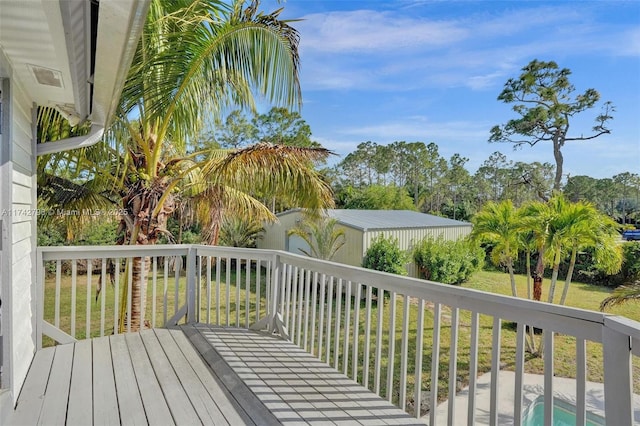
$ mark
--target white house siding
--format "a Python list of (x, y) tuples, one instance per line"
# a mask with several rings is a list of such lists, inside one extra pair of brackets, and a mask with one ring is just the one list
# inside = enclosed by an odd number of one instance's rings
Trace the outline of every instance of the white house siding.
[(8, 114), (10, 118), (9, 129), (3, 129), (3, 143), (8, 143), (2, 162), (2, 186), (0, 191), (3, 214), (3, 241), (2, 264), (0, 271), (2, 275), (3, 340), (5, 377), (3, 387), (9, 378), (9, 388), (15, 402), (31, 362), (35, 347), (34, 322), (36, 318), (35, 312), (35, 300), (32, 296), (35, 286), (36, 206), (34, 141), (33, 137), (31, 104), (16, 80), (10, 79), (4, 86), (3, 102), (4, 114)]

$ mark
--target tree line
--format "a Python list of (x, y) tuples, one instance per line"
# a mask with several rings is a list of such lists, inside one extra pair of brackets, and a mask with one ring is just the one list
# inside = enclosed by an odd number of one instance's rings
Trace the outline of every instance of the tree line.
[[(387, 146), (368, 141), (361, 143), (339, 163), (325, 173), (330, 177), (334, 191), (337, 205), (347, 208), (390, 208), (394, 205), (461, 220), (469, 220), (488, 202), (512, 201), (515, 206), (520, 206), (528, 202), (546, 200), (551, 197), (554, 184), (554, 166), (549, 163), (531, 162), (515, 162), (499, 151), (493, 152), (480, 166), (474, 174), (465, 167), (469, 159), (457, 153), (448, 159), (440, 155), (437, 143), (395, 141)], [(570, 202), (587, 201), (622, 224), (636, 224), (640, 218), (640, 175), (625, 171), (610, 178), (599, 179), (586, 176), (570, 176), (560, 188)]]

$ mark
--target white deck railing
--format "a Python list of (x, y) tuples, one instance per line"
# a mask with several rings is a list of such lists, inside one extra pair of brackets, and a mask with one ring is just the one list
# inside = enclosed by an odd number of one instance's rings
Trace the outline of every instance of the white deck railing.
[[(39, 284), (43, 303), (39, 303), (38, 339), (41, 346), (43, 335), (62, 343), (81, 338), (117, 333), (123, 283), (131, 280), (131, 261), (141, 257), (149, 266), (146, 318), (149, 326), (162, 326), (195, 321), (219, 325), (266, 330), (279, 334), (395, 404), (411, 411), (420, 417), (423, 399), (432, 407), (447, 398), (447, 424), (456, 424), (456, 394), (460, 389), (459, 376), (468, 377), (467, 424), (473, 425), (478, 413), (476, 402), (478, 373), (490, 371), (491, 377), (488, 424), (499, 425), (499, 402), (500, 398), (499, 375), (503, 361), (511, 362), (515, 377), (512, 400), (515, 426), (522, 424), (525, 360), (525, 335), (527, 325), (544, 330), (544, 353), (544, 423), (552, 425), (554, 385), (554, 335), (567, 336), (575, 346), (576, 410), (577, 424), (586, 424), (587, 344), (602, 347), (605, 396), (604, 409), (608, 424), (633, 425), (633, 358), (640, 355), (640, 323), (611, 315), (503, 296), (358, 268), (277, 251), (226, 248), (222, 247), (173, 245), (145, 247), (41, 247), (38, 252)], [(502, 329), (507, 321), (515, 327), (515, 345), (506, 345)], [(479, 365), (481, 350), (490, 352), (490, 365)], [(429, 425), (438, 422), (436, 408), (429, 410)], [(461, 339), (469, 341), (469, 353), (458, 351)], [(102, 289), (96, 297), (98, 282)]]

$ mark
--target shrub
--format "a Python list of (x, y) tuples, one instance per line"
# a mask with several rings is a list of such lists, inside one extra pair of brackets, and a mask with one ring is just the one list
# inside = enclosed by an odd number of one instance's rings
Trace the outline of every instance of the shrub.
[(363, 267), (370, 269), (402, 275), (407, 275), (407, 271), (404, 265), (409, 261), (409, 256), (399, 248), (398, 240), (392, 237), (387, 238), (381, 234), (373, 240), (365, 255), (363, 262)]
[[(583, 250), (578, 253), (574, 272), (574, 276), (576, 280), (584, 283), (612, 287), (614, 287), (640, 279), (640, 242), (623, 242), (623, 263), (621, 269), (618, 273), (611, 275), (605, 273), (596, 268), (593, 258), (593, 248), (588, 248)], [(526, 270), (522, 252), (514, 267), (516, 273), (525, 274)], [(561, 262), (559, 273), (559, 279), (565, 279), (569, 261)], [(545, 278), (550, 278), (552, 269), (548, 268), (545, 271)], [(532, 253), (531, 265), (535, 265), (537, 253)]]
[(476, 271), (482, 268), (484, 261), (485, 253), (483, 249), (476, 244), (468, 240), (449, 241), (443, 239), (441, 236), (436, 239), (429, 237), (424, 239), (418, 244), (414, 250), (414, 260), (423, 278), (430, 280), (448, 284), (459, 284), (466, 281)]
[(228, 217), (223, 220), (220, 230), (219, 245), (224, 246), (232, 247), (255, 248), (257, 244), (257, 240), (262, 238), (264, 229), (261, 223), (251, 219), (246, 219), (239, 217)]
[(625, 242), (623, 246), (623, 253), (624, 259), (621, 271), (619, 273), (621, 276), (623, 282), (627, 283), (639, 280), (640, 278), (640, 242)]

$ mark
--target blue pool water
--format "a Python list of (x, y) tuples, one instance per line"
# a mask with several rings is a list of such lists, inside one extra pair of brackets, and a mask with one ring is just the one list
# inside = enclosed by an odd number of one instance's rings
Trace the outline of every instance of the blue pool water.
[[(574, 426), (576, 422), (575, 406), (564, 401), (554, 398), (553, 422), (553, 426)], [(524, 411), (522, 426), (544, 426), (544, 396), (540, 396)], [(587, 412), (587, 426), (605, 426), (605, 420), (600, 416)]]

